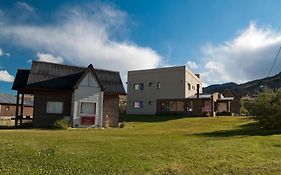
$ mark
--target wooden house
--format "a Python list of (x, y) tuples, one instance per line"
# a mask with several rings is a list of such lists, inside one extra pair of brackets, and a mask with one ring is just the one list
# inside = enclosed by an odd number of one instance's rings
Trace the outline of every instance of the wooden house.
[[(119, 72), (99, 69), (95, 69), (91, 64), (87, 67), (81, 67), (36, 61), (32, 61), (32, 66), (30, 70), (18, 70), (12, 89), (18, 92), (17, 98), (19, 98), (19, 94), (34, 94), (33, 127), (52, 127), (55, 121), (63, 118), (71, 121), (72, 127), (92, 127), (117, 126), (119, 121), (119, 95), (123, 95), (126, 94), (121, 80)], [(17, 125), (18, 112), (16, 115), (16, 123)], [(20, 106), (18, 102), (16, 106)]]

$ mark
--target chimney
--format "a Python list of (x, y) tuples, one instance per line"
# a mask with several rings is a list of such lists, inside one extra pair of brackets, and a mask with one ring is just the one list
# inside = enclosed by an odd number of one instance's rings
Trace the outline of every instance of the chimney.
[(197, 98), (199, 98), (199, 92), (200, 84), (197, 84), (197, 94), (196, 92)]
[(199, 79), (200, 79), (200, 74), (195, 74)]

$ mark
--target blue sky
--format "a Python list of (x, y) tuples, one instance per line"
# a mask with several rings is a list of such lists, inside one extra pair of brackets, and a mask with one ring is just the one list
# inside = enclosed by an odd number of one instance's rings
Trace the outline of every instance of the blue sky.
[[(281, 44), (281, 25), (280, 21), (281, 1), (243, 0), (224, 1), (220, 0), (204, 1), (196, 0), (192, 1), (184, 0), (159, 0), (147, 1), (143, 0), (87, 1), (74, 0), (70, 1), (21, 1), (1, 0), (0, 5), (0, 82), (1, 92), (11, 92), (12, 82), (18, 68), (31, 68), (30, 60), (38, 60), (85, 66), (91, 63), (96, 67), (116, 70), (121, 72), (124, 82), (128, 70), (180, 65), (188, 65), (195, 73), (201, 73), (205, 85), (234, 81), (238, 83), (264, 77), (267, 73)], [(280, 72), (281, 63), (280, 59), (273, 70), (273, 74)]]

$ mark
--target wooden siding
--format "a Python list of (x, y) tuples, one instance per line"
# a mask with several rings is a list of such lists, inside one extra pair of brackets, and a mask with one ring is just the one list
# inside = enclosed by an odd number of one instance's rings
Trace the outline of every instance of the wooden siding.
[(117, 127), (119, 122), (119, 96), (117, 95), (105, 95), (103, 101), (104, 101), (103, 106), (103, 126), (108, 127), (108, 126), (113, 127)]
[[(61, 119), (65, 117), (70, 117), (71, 113), (71, 101), (72, 93), (67, 91), (63, 92), (64, 91), (59, 92), (49, 91), (41, 91), (37, 90), (34, 94), (34, 106), (33, 127), (51, 127), (53, 126), (55, 121), (59, 119)], [(63, 102), (63, 113), (61, 114), (49, 114), (46, 112), (47, 104), (48, 101), (54, 101)]]
[(102, 109), (103, 101), (103, 94), (99, 85), (96, 79), (89, 73), (88, 73), (80, 83), (80, 84), (73, 94), (73, 107), (72, 111), (73, 115), (73, 127), (88, 127), (90, 126), (85, 126), (81, 124), (81, 117), (82, 115), (80, 114), (81, 102), (91, 102), (96, 103), (96, 114), (90, 116), (97, 118), (95, 120), (95, 126), (100, 126), (101, 124)]

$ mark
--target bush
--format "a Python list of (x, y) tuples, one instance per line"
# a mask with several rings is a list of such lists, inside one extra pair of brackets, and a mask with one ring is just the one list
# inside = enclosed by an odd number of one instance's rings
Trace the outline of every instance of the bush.
[(54, 128), (59, 129), (67, 129), (69, 126), (69, 121), (65, 119), (58, 119), (60, 120), (56, 120), (54, 124)]
[(260, 126), (265, 129), (281, 129), (281, 89), (278, 89), (275, 93), (272, 89), (265, 88), (262, 93), (258, 94), (256, 98), (249, 104), (249, 112), (251, 116), (252, 114), (257, 121), (258, 121)]
[(126, 122), (123, 122), (119, 123), (119, 128), (124, 128), (126, 126)]

